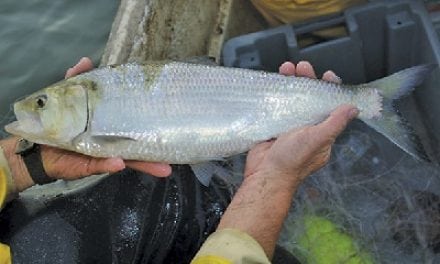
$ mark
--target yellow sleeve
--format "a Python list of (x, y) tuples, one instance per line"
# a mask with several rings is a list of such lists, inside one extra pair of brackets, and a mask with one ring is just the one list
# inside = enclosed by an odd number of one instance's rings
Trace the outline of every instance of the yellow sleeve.
[[(4, 208), (3, 207), (8, 198), (8, 194), (10, 194), (13, 186), (12, 176), (5, 156), (2, 148), (0, 146), (0, 208)], [(6, 245), (0, 243), (0, 264), (11, 264), (11, 259), (10, 248)]]
[(10, 248), (7, 245), (0, 243), (0, 264), (10, 264), (12, 263), (11, 260)]
[(233, 229), (223, 229), (210, 235), (201, 248), (191, 263), (196, 264), (245, 264), (250, 263), (257, 264), (265, 264), (270, 262), (261, 246), (249, 235), (241, 231)]
[(351, 6), (365, 2), (367, 0), (293, 0), (279, 0), (275, 1), (271, 0), (251, 0), (254, 5), (261, 14), (263, 15), (270, 25), (274, 26), (284, 24), (298, 22), (334, 13), (339, 12)]
[(6, 158), (2, 147), (0, 145), (0, 210), (4, 207), (5, 203), (9, 201), (12, 198), (13, 194), (12, 190), (14, 189), (12, 175)]

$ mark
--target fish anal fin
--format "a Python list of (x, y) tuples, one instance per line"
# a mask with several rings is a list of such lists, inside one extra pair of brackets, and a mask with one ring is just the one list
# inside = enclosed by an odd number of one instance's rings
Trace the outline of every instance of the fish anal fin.
[(208, 161), (210, 162), (206, 162), (194, 164), (190, 164), (190, 166), (196, 177), (204, 186), (208, 187), (214, 175), (224, 179), (229, 177), (232, 174), (215, 161)]

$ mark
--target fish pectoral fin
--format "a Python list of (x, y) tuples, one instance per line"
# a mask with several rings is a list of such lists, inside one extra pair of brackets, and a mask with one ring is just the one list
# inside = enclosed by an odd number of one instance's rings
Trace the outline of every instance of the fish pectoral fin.
[(95, 141), (113, 143), (113, 142), (126, 141), (136, 141), (136, 139), (132, 137), (124, 135), (110, 135), (112, 134), (99, 135), (93, 134), (92, 136)]
[(231, 173), (220, 165), (213, 161), (209, 161), (211, 162), (207, 162), (195, 164), (190, 164), (190, 166), (196, 177), (204, 186), (208, 187), (214, 175), (224, 179), (230, 177)]

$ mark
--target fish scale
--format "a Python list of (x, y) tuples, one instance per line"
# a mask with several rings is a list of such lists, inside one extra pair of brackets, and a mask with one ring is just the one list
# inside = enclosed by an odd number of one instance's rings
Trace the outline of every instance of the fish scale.
[[(287, 77), (276, 74), (248, 70), (217, 67), (176, 62), (157, 66), (162, 67), (159, 72), (148, 67), (137, 65), (125, 66), (121, 68), (106, 68), (78, 76), (77, 80), (85, 79), (94, 81), (105, 94), (96, 105), (91, 114), (91, 134), (102, 136), (117, 136), (128, 139), (123, 141), (108, 142), (97, 151), (91, 143), (97, 139), (86, 134), (77, 138), (77, 151), (95, 156), (122, 156), (132, 159), (142, 159), (175, 163), (191, 163), (220, 158), (245, 151), (258, 142), (275, 137), (288, 129), (319, 122), (339, 104), (350, 102), (348, 94), (340, 93), (332, 100), (315, 100), (327, 93), (334, 93), (337, 86), (326, 82), (304, 78)], [(111, 75), (114, 83), (100, 81), (107, 75)]]
[[(247, 151), (255, 144), (275, 137), (291, 129), (321, 122), (338, 106), (347, 103), (355, 106), (361, 111), (357, 117), (416, 158), (424, 158), (423, 152), (411, 133), (392, 107), (392, 101), (412, 91), (415, 86), (419, 85), (435, 66), (431, 65), (415, 66), (373, 82), (354, 86), (337, 84), (303, 77), (290, 77), (260, 71), (176, 62), (149, 62), (143, 65), (129, 64), (99, 68), (57, 83), (41, 90), (16, 103), (13, 108), (18, 120), (7, 126), (7, 131), (37, 143), (50, 145), (97, 157), (120, 157), (128, 159), (163, 162), (175, 164), (193, 164), (218, 159)], [(201, 180), (205, 185), (208, 181)]]

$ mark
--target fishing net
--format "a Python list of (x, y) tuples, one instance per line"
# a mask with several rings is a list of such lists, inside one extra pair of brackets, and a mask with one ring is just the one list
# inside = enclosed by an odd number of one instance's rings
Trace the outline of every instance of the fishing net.
[(297, 193), (279, 242), (285, 248), (306, 263), (440, 263), (440, 172), (436, 166), (414, 160), (380, 135), (375, 133), (359, 122), (350, 127), (338, 140), (334, 146), (331, 160), (327, 166), (307, 179), (302, 185)]

